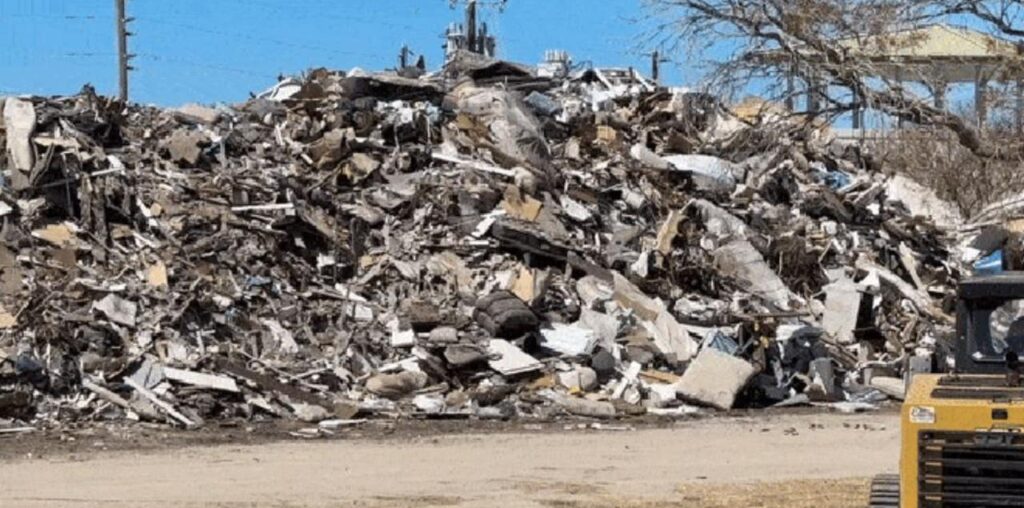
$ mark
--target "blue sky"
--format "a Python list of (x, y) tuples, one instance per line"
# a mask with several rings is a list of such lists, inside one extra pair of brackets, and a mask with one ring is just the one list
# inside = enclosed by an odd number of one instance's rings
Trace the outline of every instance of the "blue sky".
[[(436, 68), (442, 59), (441, 34), (448, 23), (461, 20), (463, 11), (450, 9), (448, 0), (128, 0), (128, 14), (136, 18), (130, 51), (138, 54), (132, 79), (132, 100), (169, 106), (189, 102), (236, 102), (273, 84), (279, 74), (294, 74), (313, 67), (379, 69), (394, 66), (403, 43), (426, 56), (429, 67)], [(0, 0), (0, 94), (70, 95), (89, 82), (102, 93), (116, 95), (116, 55), (113, 0)], [(643, 42), (648, 29), (637, 19), (641, 17), (640, 0), (509, 0), (505, 13), (486, 6), (490, 0), (483, 0), (482, 18), (499, 37), (499, 53), (502, 58), (531, 64), (539, 61), (546, 49), (566, 49), (579, 61), (590, 61), (603, 66), (635, 66), (647, 72), (650, 65)], [(683, 63), (666, 65), (664, 81), (673, 84), (692, 83), (697, 77)]]

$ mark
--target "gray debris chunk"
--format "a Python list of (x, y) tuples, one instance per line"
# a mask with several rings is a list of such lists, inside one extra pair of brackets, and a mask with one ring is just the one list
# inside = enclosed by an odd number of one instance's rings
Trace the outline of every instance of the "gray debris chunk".
[(290, 406), (297, 419), (304, 422), (311, 423), (317, 423), (321, 421), (326, 420), (331, 417), (329, 411), (321, 406), (299, 402), (295, 403), (291, 403)]
[(6, 133), (6, 148), (9, 162), (13, 168), (25, 172), (32, 171), (34, 164), (34, 153), (31, 143), (31, 137), (36, 127), (37, 118), (33, 104), (28, 101), (11, 97), (6, 99), (3, 109), (3, 122)]
[(574, 415), (595, 418), (614, 418), (616, 414), (615, 406), (608, 402), (596, 401), (564, 395), (553, 390), (546, 390), (539, 395), (554, 403), (567, 412)]
[(744, 238), (749, 230), (748, 226), (739, 218), (718, 206), (704, 199), (696, 199), (689, 205), (697, 210), (706, 230), (721, 239), (735, 238)]
[(564, 213), (574, 220), (580, 222), (587, 222), (592, 218), (593, 214), (582, 204), (574, 200), (570, 196), (563, 195), (560, 199), (560, 204)]
[(618, 362), (612, 354), (607, 351), (602, 349), (597, 352), (591, 359), (591, 367), (600, 375), (604, 377), (614, 375), (616, 366)]
[(846, 401), (844, 402), (840, 402), (827, 404), (823, 404), (822, 406), (831, 408), (844, 414), (854, 414), (858, 413), (878, 410), (879, 406), (870, 403), (851, 401)]
[(891, 377), (876, 376), (871, 379), (870, 386), (878, 390), (884, 394), (896, 400), (904, 400), (906, 393), (906, 387), (903, 379)]
[(206, 137), (197, 131), (178, 130), (171, 135), (168, 139), (164, 141), (163, 147), (167, 150), (170, 160), (175, 162), (182, 163), (192, 166), (197, 164), (202, 153), (201, 144), (207, 141)]
[(851, 344), (855, 342), (854, 331), (856, 327), (862, 296), (855, 283), (848, 279), (841, 279), (823, 288), (826, 294), (825, 305), (825, 311), (822, 318), (822, 326), (826, 333), (833, 337), (841, 344)]
[(597, 337), (590, 329), (573, 324), (569, 325), (554, 322), (550, 328), (541, 329), (541, 345), (546, 348), (568, 356), (576, 356), (589, 355), (597, 344)]
[(768, 265), (762, 256), (749, 241), (737, 239), (717, 249), (713, 253), (716, 265), (722, 274), (729, 276), (743, 283), (751, 293), (759, 297), (781, 309), (788, 310), (792, 301), (797, 298), (785, 285), (779, 277)]
[(129, 376), (140, 386), (150, 389), (163, 382), (166, 377), (162, 365), (146, 358), (140, 366)]
[(688, 330), (681, 325), (668, 311), (663, 309), (653, 321), (644, 321), (643, 326), (653, 338), (656, 348), (672, 363), (688, 361), (696, 352), (698, 347), (696, 342), (690, 337)]
[(611, 299), (614, 293), (612, 287), (603, 281), (592, 275), (587, 275), (576, 281), (576, 290), (581, 300), (586, 308), (593, 308), (597, 302)]
[(671, 168), (671, 164), (648, 148), (643, 143), (639, 143), (632, 146), (630, 150), (630, 154), (633, 159), (648, 167), (660, 170), (667, 170)]
[(713, 348), (705, 348), (697, 356), (676, 385), (677, 394), (685, 400), (707, 405), (722, 410), (728, 410), (732, 408), (737, 395), (756, 373), (756, 368), (746, 361), (726, 354)]
[(566, 388), (571, 390), (575, 389), (587, 392), (594, 390), (598, 385), (598, 380), (596, 372), (590, 368), (581, 366), (566, 372), (560, 372), (557, 377), (559, 384)]
[(380, 374), (370, 377), (366, 382), (365, 386), (368, 391), (383, 398), (397, 400), (425, 387), (428, 381), (427, 375), (421, 372), (416, 372), (406, 371), (395, 374)]
[(586, 308), (581, 313), (577, 325), (588, 329), (595, 333), (600, 344), (609, 345), (613, 343), (618, 336), (620, 325), (619, 321), (616, 317)]
[(550, 151), (539, 120), (513, 92), (489, 88), (463, 87), (454, 93), (459, 111), (473, 119), (489, 131), (494, 150), (504, 157), (520, 163), (527, 163), (534, 167), (541, 167), (550, 156)]
[(448, 363), (456, 367), (462, 367), (486, 360), (487, 356), (486, 351), (479, 347), (473, 345), (457, 344), (445, 348), (444, 352), (444, 356)]
[(905, 205), (912, 215), (927, 217), (934, 221), (937, 226), (951, 228), (963, 223), (963, 218), (955, 205), (938, 197), (934, 190), (928, 188), (902, 175), (895, 175), (887, 180), (885, 190), (888, 199), (901, 202)]
[(525, 99), (526, 103), (539, 113), (547, 116), (551, 116), (557, 114), (561, 110), (561, 106), (553, 99), (549, 96), (533, 90)]
[(112, 294), (109, 294), (101, 300), (93, 303), (93, 309), (100, 312), (106, 316), (109, 320), (122, 325), (133, 327), (136, 325), (136, 317), (138, 309), (136, 304)]
[(437, 414), (442, 413), (445, 409), (445, 398), (438, 394), (424, 394), (422, 395), (417, 395), (412, 402), (417, 409), (427, 414)]
[(452, 327), (443, 326), (431, 330), (428, 337), (428, 341), (433, 344), (449, 344), (458, 342), (459, 338), (458, 330)]
[(946, 322), (951, 321), (950, 317), (937, 307), (935, 303), (928, 294), (915, 288), (912, 284), (908, 283), (894, 273), (876, 264), (862, 255), (856, 261), (857, 268), (873, 274), (884, 283), (889, 284), (915, 305), (919, 311), (925, 313), (934, 318)]
[(818, 358), (810, 362), (810, 374), (813, 384), (808, 390), (809, 394), (813, 395), (820, 391), (819, 395), (826, 401), (834, 401), (838, 399), (839, 395), (835, 381), (835, 372), (832, 364), (832, 360), (828, 358)]
[(168, 367), (164, 367), (164, 375), (170, 380), (197, 387), (234, 393), (239, 393), (239, 389), (234, 379), (226, 376), (221, 376)]
[(381, 163), (372, 157), (363, 153), (353, 153), (350, 159), (354, 173), (353, 177), (362, 178), (375, 172), (381, 165)]
[(214, 124), (222, 117), (222, 112), (214, 108), (204, 106), (192, 103), (193, 104), (187, 104), (172, 111), (185, 118), (208, 124)]
[(616, 301), (621, 307), (634, 311), (641, 319), (653, 321), (657, 319), (661, 313), (665, 311), (666, 307), (661, 300), (652, 298), (647, 295), (625, 277), (616, 272), (613, 273), (614, 281), (614, 297)]
[(704, 155), (673, 155), (664, 157), (675, 170), (688, 173), (698, 189), (709, 191), (729, 193), (736, 189), (737, 175), (740, 171), (738, 167), (730, 162), (716, 157)]
[(298, 352), (298, 345), (295, 341), (293, 334), (285, 328), (276, 320), (265, 319), (260, 322), (269, 329), (273, 347), (277, 348), (280, 352), (287, 354), (293, 354)]
[(489, 366), (496, 371), (506, 376), (512, 376), (538, 370), (542, 368), (543, 364), (508, 341), (500, 339), (494, 339), (489, 342), (488, 353), (491, 358), (489, 361)]

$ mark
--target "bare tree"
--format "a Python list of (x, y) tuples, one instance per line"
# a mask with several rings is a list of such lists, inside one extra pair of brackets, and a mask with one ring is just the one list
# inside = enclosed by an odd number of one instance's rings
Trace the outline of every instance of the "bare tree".
[[(759, 79), (773, 99), (789, 100), (794, 93), (809, 94), (822, 104), (811, 113), (823, 116), (835, 116), (869, 107), (906, 122), (948, 130), (959, 144), (976, 157), (989, 160), (1020, 161), (1024, 156), (1024, 141), (991, 138), (973, 121), (955, 113), (939, 102), (923, 96), (904, 83), (917, 82), (929, 85), (933, 79), (926, 68), (897, 68), (878, 56), (895, 46), (915, 43), (908, 39), (909, 28), (930, 23), (959, 21), (986, 32), (1011, 37), (1024, 36), (1023, 5), (1021, 1), (893, 0), (645, 0), (648, 12), (661, 21), (656, 32), (679, 47), (721, 57), (713, 60), (712, 82), (719, 86), (741, 86)], [(1000, 65), (1005, 76), (1020, 76), (1024, 65), (1024, 56), (1005, 53)], [(792, 87), (793, 76), (800, 76), (798, 86)]]
[(940, 0), (936, 3), (940, 13), (944, 15), (966, 15), (977, 20), (995, 30), (1006, 35), (1016, 37), (1024, 37), (1024, 27), (1022, 23), (1024, 15), (1024, 3), (1017, 0), (979, 1)]

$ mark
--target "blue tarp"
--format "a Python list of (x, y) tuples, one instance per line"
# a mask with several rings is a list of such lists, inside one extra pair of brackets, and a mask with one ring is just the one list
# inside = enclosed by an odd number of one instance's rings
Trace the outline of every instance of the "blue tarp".
[(985, 275), (990, 275), (1000, 273), (1003, 271), (1003, 251), (1000, 249), (977, 261), (974, 265), (974, 270), (976, 274)]
[(831, 171), (825, 173), (822, 178), (827, 185), (833, 189), (837, 190), (850, 184), (852, 180), (849, 175), (841, 171)]

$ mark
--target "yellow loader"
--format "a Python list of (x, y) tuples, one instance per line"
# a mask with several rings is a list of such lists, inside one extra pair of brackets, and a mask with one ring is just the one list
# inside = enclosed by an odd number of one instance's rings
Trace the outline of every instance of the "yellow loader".
[(900, 474), (877, 476), (872, 484), (869, 508), (937, 508), (1024, 507), (1024, 389), (1021, 385), (1020, 357), (1024, 352), (1024, 272), (1006, 272), (1001, 274), (972, 278), (961, 283), (957, 303), (954, 374), (923, 374), (912, 377), (901, 412), (901, 439)]

